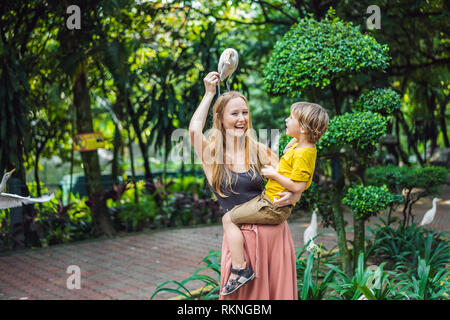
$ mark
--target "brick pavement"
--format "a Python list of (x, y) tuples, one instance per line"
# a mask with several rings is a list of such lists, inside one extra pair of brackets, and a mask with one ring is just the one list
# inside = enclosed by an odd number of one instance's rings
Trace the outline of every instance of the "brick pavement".
[[(212, 250), (220, 250), (223, 233), (220, 225), (213, 226), (146, 232), (101, 240), (92, 240), (40, 249), (31, 249), (0, 255), (0, 300), (21, 299), (57, 300), (114, 299), (131, 299), (142, 300), (149, 299), (158, 285), (167, 280), (181, 280), (189, 276), (198, 268), (204, 265), (199, 262)], [(448, 184), (437, 206), (437, 215), (431, 227), (439, 231), (450, 230), (450, 188)], [(302, 235), (309, 222), (309, 216), (307, 214), (289, 223), (295, 247), (303, 245)], [(70, 274), (66, 273), (69, 265), (78, 265), (81, 271), (81, 289), (67, 289), (66, 283)], [(329, 250), (336, 246), (335, 232), (329, 228), (319, 228), (321, 234), (318, 238), (318, 243), (322, 242)], [(418, 223), (424, 214), (431, 206), (431, 199), (423, 199), (415, 205), (414, 211)], [(351, 217), (346, 213), (348, 239), (352, 238)], [(167, 299), (175, 295), (162, 293), (154, 299)], [(192, 282), (187, 288), (192, 289), (200, 287), (201, 283)], [(380, 221), (376, 218), (372, 218), (369, 225), (374, 225)]]

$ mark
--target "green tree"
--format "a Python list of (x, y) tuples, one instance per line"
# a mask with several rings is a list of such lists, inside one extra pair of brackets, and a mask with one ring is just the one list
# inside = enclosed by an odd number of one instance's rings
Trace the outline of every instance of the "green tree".
[(399, 201), (399, 198), (392, 194), (385, 185), (380, 187), (368, 185), (367, 186), (361, 185), (357, 185), (349, 188), (342, 199), (342, 203), (349, 206), (354, 215), (354, 226), (353, 257), (358, 257), (360, 253), (364, 253), (365, 235), (365, 223), (370, 217), (375, 215), (386, 208), (394, 202)]
[[(330, 87), (333, 99), (336, 117), (331, 119), (328, 130), (322, 138), (318, 146), (318, 154), (320, 158), (326, 155), (331, 159), (337, 159), (344, 162), (343, 175), (337, 176), (331, 189), (332, 199), (333, 222), (337, 232), (339, 249), (341, 257), (342, 269), (350, 275), (351, 271), (351, 258), (346, 243), (345, 225), (341, 201), (346, 183), (346, 179), (351, 182), (350, 166), (359, 160), (359, 168), (358, 177), (363, 177), (363, 173), (368, 164), (369, 159), (375, 150), (375, 145), (385, 133), (385, 121), (383, 117), (370, 111), (341, 114), (343, 97), (339, 92), (338, 85), (346, 81), (350, 77), (355, 74), (386, 68), (389, 60), (387, 46), (378, 44), (373, 37), (361, 34), (358, 28), (337, 18), (333, 18), (332, 9), (324, 20), (318, 21), (309, 16), (301, 20), (286, 33), (281, 40), (276, 43), (268, 64), (265, 69), (265, 84), (268, 91), (278, 95), (284, 94), (298, 98), (308, 87)], [(339, 151), (343, 147), (348, 148), (343, 152)], [(356, 160), (355, 155), (362, 155)]]
[[(82, 1), (78, 4), (84, 9), (81, 12), (81, 21), (83, 21), (82, 31), (77, 29), (71, 30), (67, 28), (59, 28), (58, 39), (61, 46), (60, 55), (61, 69), (65, 71), (70, 78), (70, 82), (72, 86), (73, 101), (76, 112), (76, 128), (78, 134), (85, 133), (94, 132), (90, 93), (87, 75), (91, 56), (97, 50), (100, 44), (98, 40), (105, 35), (103, 31), (101, 23), (100, 12), (104, 14), (113, 14), (115, 11), (120, 10), (119, 3), (111, 3), (107, 1)], [(115, 231), (110, 219), (103, 188), (101, 181), (101, 171), (97, 152), (81, 152), (82, 161), (87, 184), (87, 189), (93, 222), (98, 234), (114, 235)], [(67, 2), (63, 2), (62, 4), (53, 9), (64, 17), (66, 15), (61, 8), (65, 9), (71, 4)]]
[[(13, 168), (17, 170), (9, 184), (12, 192), (26, 196), (30, 195), (26, 182), (26, 170), (25, 166), (27, 155), (31, 150), (31, 132), (28, 116), (31, 110), (30, 102), (27, 98), (31, 92), (30, 85), (30, 79), (35, 73), (35, 65), (37, 57), (30, 48), (30, 43), (38, 30), (44, 26), (51, 13), (48, 7), (42, 1), (32, 1), (25, 3), (21, 2), (7, 1), (0, 8), (0, 16), (2, 23), (0, 23), (0, 130), (0, 174)], [(14, 239), (13, 248), (31, 244), (39, 245), (31, 239), (30, 221), (34, 210), (32, 204), (18, 208), (13, 208), (10, 223)]]

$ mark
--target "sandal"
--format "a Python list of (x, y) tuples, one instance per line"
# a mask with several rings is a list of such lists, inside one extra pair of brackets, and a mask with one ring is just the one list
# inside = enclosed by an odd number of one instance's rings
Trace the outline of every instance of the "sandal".
[(236, 274), (238, 277), (234, 279), (229, 279), (227, 283), (224, 287), (221, 293), (222, 297), (230, 294), (234, 292), (244, 285), (245, 284), (255, 278), (255, 274), (250, 266), (246, 267), (242, 268), (244, 269), (237, 269), (231, 268), (231, 273)]

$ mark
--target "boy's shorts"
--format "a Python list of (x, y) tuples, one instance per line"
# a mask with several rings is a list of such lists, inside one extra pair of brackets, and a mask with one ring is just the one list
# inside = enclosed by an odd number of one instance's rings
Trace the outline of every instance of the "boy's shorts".
[(287, 219), (291, 215), (292, 205), (280, 207), (277, 207), (265, 194), (265, 190), (262, 193), (249, 201), (236, 206), (229, 211), (231, 220), (233, 223), (238, 225), (243, 224), (265, 224), (276, 225), (281, 223)]

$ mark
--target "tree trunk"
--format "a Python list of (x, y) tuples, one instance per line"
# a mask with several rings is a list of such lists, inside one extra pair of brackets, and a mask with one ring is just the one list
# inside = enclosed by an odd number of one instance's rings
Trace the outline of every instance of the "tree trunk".
[(447, 131), (446, 119), (445, 115), (446, 107), (450, 99), (450, 96), (448, 96), (444, 99), (439, 99), (439, 107), (440, 111), (439, 115), (439, 119), (441, 130), (443, 134), (443, 138), (446, 149), (450, 147), (449, 139)]
[(122, 173), (122, 171), (120, 165), (121, 158), (123, 147), (123, 145), (121, 133), (120, 129), (116, 126), (115, 128), (114, 139), (113, 160), (112, 159), (111, 171), (112, 181), (115, 185), (119, 183), (118, 178)]
[[(70, 177), (69, 188), (67, 196), (67, 204), (68, 206), (71, 202), (71, 197), (73, 181), (73, 177), (74, 159), (74, 147), (72, 146), (71, 150), (71, 154), (70, 173)], [(72, 139), (75, 135), (75, 125), (74, 125), (76, 117), (75, 118), (73, 107), (72, 109), (72, 121), (71, 125)]]
[(402, 151), (400, 140), (400, 125), (399, 121), (396, 116), (396, 138), (397, 142), (396, 146), (398, 149), (398, 153), (400, 157), (405, 165), (410, 165), (409, 160), (407, 156), (403, 150)]
[(142, 138), (142, 132), (138, 122), (138, 120), (133, 109), (131, 105), (131, 101), (129, 99), (127, 102), (127, 108), (131, 119), (131, 123), (138, 139), (138, 143), (143, 157), (145, 174), (146, 183), (148, 183), (152, 185), (153, 186), (154, 185), (152, 172), (151, 171), (148, 156), (148, 151), (147, 146), (144, 142)]
[(332, 80), (331, 81), (330, 86), (332, 93), (334, 103), (336, 114), (337, 115), (341, 115), (341, 105), (339, 101), (339, 91), (337, 90), (336, 81), (338, 80), (334, 79)]
[(40, 183), (39, 172), (38, 165), (39, 167), (39, 161), (40, 153), (41, 152), (37, 151), (35, 156), (34, 173), (34, 174), (36, 185), (37, 196), (40, 197), (41, 197), (42, 194), (41, 193)]
[(111, 172), (113, 183), (118, 184), (118, 176), (124, 174), (120, 163), (123, 158), (124, 142), (123, 143), (121, 121), (123, 118), (123, 114), (124, 106), (126, 99), (123, 98), (123, 94), (119, 91), (119, 95), (116, 102), (112, 108), (115, 115), (113, 118), (113, 121), (115, 126), (114, 139), (114, 143), (113, 158), (112, 163)]
[(365, 235), (365, 220), (363, 219), (357, 219), (355, 214), (353, 215), (354, 229), (354, 256), (354, 268), (356, 268), (357, 264), (357, 258), (362, 251), (364, 254)]
[(350, 253), (347, 247), (347, 242), (345, 228), (345, 223), (343, 215), (343, 209), (341, 204), (342, 196), (342, 189), (338, 187), (332, 191), (333, 203), (332, 201), (333, 211), (333, 217), (336, 229), (338, 245), (339, 250), (341, 259), (341, 267), (344, 272), (349, 276), (351, 276), (353, 272), (352, 273), (351, 258)]
[(137, 205), (139, 202), (138, 190), (135, 172), (134, 161), (134, 155), (132, 147), (132, 142), (133, 140), (131, 136), (131, 131), (129, 123), (126, 124), (127, 127), (128, 137), (128, 148), (131, 166), (132, 180), (134, 184), (134, 200)]
[(415, 154), (420, 165), (423, 166), (424, 162), (418, 150), (416, 145), (417, 141), (415, 141), (412, 134), (409, 129), (409, 127), (404, 118), (403, 113), (400, 112), (395, 115), (397, 116), (400, 123), (401, 123), (407, 137), (409, 145), (413, 150)]
[[(97, 234), (110, 235), (114, 235), (115, 233), (109, 214), (104, 197), (104, 192), (101, 180), (101, 173), (97, 151), (81, 152), (81, 154), (86, 181), (88, 197), (91, 202), (91, 214)], [(91, 111), (89, 91), (87, 84), (85, 67), (81, 63), (80, 69), (75, 78), (73, 88), (74, 104), (76, 109), (77, 127), (78, 133), (88, 133), (93, 132), (92, 116)]]

